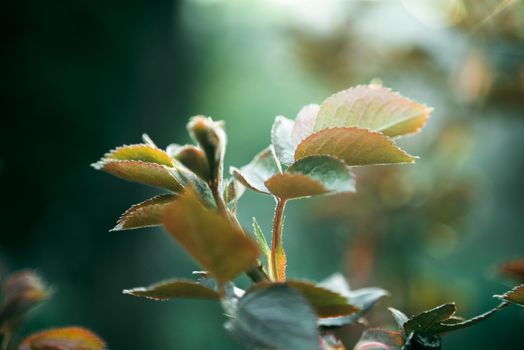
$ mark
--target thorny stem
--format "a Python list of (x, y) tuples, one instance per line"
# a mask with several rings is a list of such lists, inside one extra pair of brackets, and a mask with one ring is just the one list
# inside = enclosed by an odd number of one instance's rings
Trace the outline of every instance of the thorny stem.
[(283, 216), (284, 210), (286, 203), (286, 199), (277, 198), (277, 202), (274, 215), (273, 226), (272, 238), (271, 251), (271, 274), (274, 279), (278, 281), (283, 281), (285, 278), (285, 276), (280, 276), (277, 261), (278, 263), (277, 253), (279, 249), (283, 249), (282, 246), (282, 238)]
[[(229, 221), (234, 225), (242, 232), (244, 231), (235, 215), (230, 212), (227, 208), (222, 197), (219, 190), (219, 186), (217, 182), (213, 181), (210, 185), (211, 190), (218, 209), (221, 215)], [(257, 265), (253, 267), (246, 271), (246, 274), (255, 284), (264, 280), (268, 280), (268, 276), (264, 272), (260, 262), (257, 262)]]

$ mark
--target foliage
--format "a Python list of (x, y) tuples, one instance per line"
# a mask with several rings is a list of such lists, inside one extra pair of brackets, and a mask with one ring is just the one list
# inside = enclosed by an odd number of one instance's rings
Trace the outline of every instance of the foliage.
[[(36, 272), (29, 270), (23, 270), (10, 275), (3, 281), (2, 288), (2, 303), (0, 309), (0, 329), (1, 349), (4, 350), (10, 349), (11, 340), (13, 335), (22, 322), (25, 315), (30, 311), (48, 298), (51, 294), (51, 290), (47, 288), (42, 280)], [(106, 348), (104, 342), (93, 333), (83, 328), (77, 327), (65, 327), (42, 331), (27, 337), (20, 343), (16, 349), (21, 350), (102, 350)]]
[[(227, 140), (224, 124), (203, 116), (192, 117), (187, 130), (197, 145), (170, 145), (164, 150), (157, 147), (146, 134), (143, 144), (118, 147), (93, 164), (95, 168), (127, 180), (164, 189), (168, 192), (133, 206), (122, 215), (114, 231), (161, 225), (169, 234), (205, 271), (196, 273), (197, 281), (171, 280), (147, 287), (124, 290), (125, 294), (157, 300), (176, 298), (205, 298), (220, 301), (228, 320), (224, 327), (235, 339), (249, 347), (269, 349), (344, 349), (330, 331), (359, 320), (377, 301), (389, 293), (379, 288), (367, 288), (352, 291), (344, 278), (338, 273), (320, 283), (288, 279), (286, 275), (286, 256), (283, 244), (283, 220), (287, 201), (314, 196), (355, 192), (355, 178), (351, 170), (357, 166), (413, 163), (416, 159), (398, 146), (394, 139), (419, 132), (432, 110), (375, 83), (347, 89), (328, 98), (321, 105), (306, 105), (293, 120), (277, 116), (271, 131), (271, 145), (257, 155), (246, 166), (230, 168), (231, 178), (223, 179), (224, 158)], [(399, 311), (392, 309), (400, 331), (367, 330), (356, 348), (370, 349), (374, 343), (380, 348), (431, 349), (440, 348), (440, 333), (468, 326), (488, 317), (506, 305), (505, 301), (500, 306), (484, 314), (466, 321), (455, 317), (455, 304), (446, 304), (409, 318)], [(253, 220), (253, 237), (246, 233), (236, 217), (237, 202), (246, 188), (273, 197), (276, 203), (271, 242), (267, 241), (257, 222)], [(234, 285), (234, 278), (245, 272), (253, 284), (247, 291)], [(501, 296), (505, 300), (520, 302), (512, 294)]]

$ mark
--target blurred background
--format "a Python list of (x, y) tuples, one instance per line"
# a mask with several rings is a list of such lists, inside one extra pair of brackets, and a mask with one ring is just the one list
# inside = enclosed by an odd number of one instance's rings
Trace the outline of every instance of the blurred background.
[[(270, 142), (270, 127), (276, 114), (294, 118), (302, 105), (320, 102), (338, 90), (379, 78), (383, 84), (435, 109), (424, 131), (401, 141), (403, 147), (422, 158), (413, 166), (375, 167), (358, 172), (358, 194), (305, 200), (288, 205), (285, 229), (289, 276), (319, 281), (337, 270), (347, 275), (354, 288), (375, 285), (388, 289), (393, 295), (383, 300), (369, 318), (370, 325), (394, 326), (385, 306), (393, 306), (411, 314), (448, 301), (456, 301), (461, 315), (472, 316), (498, 304), (492, 297), (517, 283), (499, 276), (498, 267), (505, 260), (524, 256), (524, 231), (522, 227), (524, 175), (524, 2), (516, 0), (400, 0), (368, 1), (331, 0), (315, 1), (285, 0), (87, 1), (30, 1), (4, 4), (4, 101), (0, 155), (1, 198), (0, 275), (24, 268), (36, 268), (55, 289), (54, 297), (32, 313), (21, 334), (51, 326), (78, 325), (87, 326), (106, 339), (111, 349), (241, 349), (222, 329), (224, 317), (218, 304), (205, 301), (154, 302), (121, 295), (121, 290), (173, 277), (189, 277), (196, 266), (159, 228), (113, 233), (108, 232), (124, 209), (159, 192), (95, 172), (89, 165), (114, 146), (140, 142), (141, 133), (147, 132), (159, 146), (190, 141), (184, 127), (189, 116), (203, 114), (226, 121), (229, 138), (227, 165), (243, 165)], [(451, 334), (444, 339), (444, 349), (513, 349), (524, 342), (524, 310), (512, 306), (473, 328)], [(262, 195), (247, 193), (240, 202), (240, 219), (247, 228), (253, 215), (268, 234), (274, 201)], [(360, 327), (352, 327), (339, 332), (349, 348), (359, 338)]]

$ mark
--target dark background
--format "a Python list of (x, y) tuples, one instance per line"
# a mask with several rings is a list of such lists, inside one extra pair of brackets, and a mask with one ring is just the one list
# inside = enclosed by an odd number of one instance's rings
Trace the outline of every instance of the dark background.
[[(524, 40), (522, 3), (501, 7), (498, 1), (464, 2), (461, 12), (450, 6), (439, 21), (416, 15), (409, 2), (349, 2), (330, 0), (321, 7), (290, 1), (260, 3), (204, 1), (82, 1), (14, 2), (4, 5), (3, 110), (0, 155), (1, 198), (0, 275), (23, 268), (36, 268), (55, 289), (54, 297), (34, 312), (21, 333), (54, 326), (84, 325), (102, 336), (112, 349), (224, 349), (239, 348), (223, 331), (220, 305), (203, 301), (150, 302), (121, 295), (121, 290), (176, 276), (189, 277), (196, 266), (159, 228), (109, 234), (121, 211), (157, 192), (100, 174), (88, 166), (113, 147), (138, 142), (145, 131), (160, 145), (189, 142), (184, 126), (189, 116), (202, 113), (226, 121), (230, 142), (228, 164), (241, 165), (268, 144), (271, 122), (278, 113), (292, 118), (303, 104), (321, 101), (332, 92), (379, 77), (386, 85), (436, 108), (425, 132), (406, 141), (403, 145), (422, 159), (414, 166), (362, 172), (357, 196), (313, 199), (289, 205), (286, 226), (290, 276), (320, 280), (336, 270), (345, 272), (357, 287), (375, 284), (391, 290), (393, 297), (383, 302), (372, 319), (376, 325), (392, 325), (384, 306), (394, 306), (411, 313), (455, 299), (462, 314), (471, 316), (497, 304), (490, 297), (516, 284), (497, 275), (497, 264), (524, 255), (524, 240), (521, 222), (524, 166)], [(513, 306), (477, 327), (448, 336), (444, 349), (509, 349), (523, 343), (524, 312)], [(240, 218), (246, 227), (254, 214), (269, 232), (272, 200), (249, 193), (241, 204)], [(359, 336), (347, 332), (348, 345)]]

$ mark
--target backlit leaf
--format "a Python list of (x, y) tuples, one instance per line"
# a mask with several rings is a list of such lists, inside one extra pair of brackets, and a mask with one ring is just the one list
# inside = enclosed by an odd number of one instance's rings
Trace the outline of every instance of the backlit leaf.
[(381, 132), (385, 135), (391, 137), (415, 133), (419, 131), (425, 123), (432, 109), (406, 98), (384, 87), (377, 85), (361, 85), (334, 94), (322, 103), (315, 121), (314, 130), (317, 131), (325, 128), (342, 127), (352, 127), (363, 128)]
[(192, 145), (185, 145), (178, 148), (174, 153), (174, 158), (198, 176), (205, 181), (209, 181), (211, 179), (211, 175), (208, 161), (204, 152), (204, 151), (199, 148)]
[(404, 343), (400, 333), (381, 329), (367, 329), (362, 335), (360, 339), (356, 345), (355, 344), (354, 350), (400, 350)]
[(349, 166), (386, 164), (401, 163), (413, 163), (416, 158), (408, 154), (396, 146), (392, 140), (382, 134), (364, 129), (352, 127), (336, 127), (338, 128), (323, 129), (312, 134), (302, 141), (298, 146), (295, 152), (295, 159), (298, 160), (309, 156), (328, 155), (343, 161)]
[(220, 299), (220, 294), (214, 290), (194, 282), (182, 280), (172, 280), (170, 281), (165, 281), (146, 287), (142, 287), (125, 290), (122, 293), (138, 297), (142, 297), (155, 300), (167, 300), (175, 298), (209, 299)]
[(253, 217), (252, 225), (253, 227), (254, 235), (259, 247), (262, 254), (268, 258), (270, 254), (270, 249), (267, 242), (266, 238), (259, 225), (256, 219), (256, 218)]
[(418, 333), (425, 333), (429, 331), (434, 325), (446, 320), (452, 316), (455, 312), (456, 308), (454, 303), (448, 303), (439, 306), (432, 309), (411, 317), (404, 325), (404, 330), (406, 335), (407, 335), (413, 332)]
[(119, 160), (140, 161), (149, 163), (153, 163), (161, 165), (170, 166), (174, 166), (174, 160), (164, 151), (150, 144), (134, 144), (136, 145), (131, 145), (119, 147), (105, 154), (102, 160)]
[(238, 228), (214, 211), (206, 208), (201, 204), (192, 191), (187, 191), (177, 200), (166, 208), (164, 212), (163, 223), (165, 228), (171, 235), (201, 266), (207, 270), (222, 284), (230, 280), (242, 272), (255, 265), (258, 255), (258, 250), (256, 242), (249, 238)]
[(138, 204), (134, 205), (122, 214), (117, 223), (117, 225), (110, 231), (118, 231), (160, 225), (162, 221), (163, 210), (177, 198), (177, 195), (169, 194), (159, 195)]
[(18, 350), (101, 350), (106, 349), (105, 343), (97, 336), (88, 330), (78, 327), (67, 327), (65, 328), (61, 328), (53, 329), (37, 333), (27, 338), (19, 345)]
[(299, 292), (288, 286), (281, 284), (274, 284), (265, 288), (257, 288), (247, 293), (238, 302), (236, 311), (232, 318), (226, 325), (226, 329), (237, 339), (247, 345), (274, 349), (297, 350), (318, 350), (320, 342), (316, 324), (316, 316), (306, 300)]
[(292, 148), (295, 149), (298, 144), (304, 139), (308, 136), (313, 133), (316, 117), (319, 110), (319, 105), (314, 104), (310, 104), (303, 107), (298, 114), (295, 120), (291, 134), (291, 140)]
[(404, 325), (408, 322), (409, 318), (403, 313), (401, 311), (391, 307), (387, 308), (392, 314), (395, 321), (401, 333), (401, 334), (405, 335), (404, 330)]
[(161, 164), (151, 163), (133, 160), (115, 160), (110, 159), (97, 162), (93, 166), (96, 170), (101, 170), (128, 181), (134, 182), (160, 188), (169, 190), (175, 192), (180, 192), (182, 187), (171, 174), (169, 169), (173, 169)]
[(500, 270), (501, 274), (505, 276), (513, 279), (521, 283), (524, 283), (524, 259), (515, 259), (506, 262), (501, 265)]
[(507, 306), (505, 302), (496, 307), (484, 313), (469, 319), (465, 320), (462, 318), (453, 316), (439, 323), (434, 325), (430, 328), (429, 333), (434, 334), (438, 334), (456, 330), (459, 329), (468, 327), (485, 320), (503, 308)]
[(519, 305), (524, 307), (524, 284), (520, 284), (522, 285), (517, 286), (511, 290), (501, 295), (495, 295), (495, 297), (505, 301), (508, 302)]
[(253, 190), (263, 193), (269, 194), (269, 190), (265, 186), (264, 182), (275, 174), (281, 172), (280, 166), (277, 161), (272, 147), (268, 147), (257, 155), (250, 163), (239, 169), (231, 168), (231, 172), (240, 183)]
[(286, 172), (274, 175), (265, 182), (265, 186), (273, 195), (286, 200), (316, 195), (332, 193), (349, 192), (354, 191), (354, 178), (343, 162), (328, 156), (313, 156), (300, 159), (288, 168)]
[(216, 204), (211, 190), (207, 182), (202, 179), (194, 173), (183, 166), (178, 166), (175, 168), (170, 168), (169, 171), (171, 175), (175, 178), (177, 182), (181, 184), (183, 188), (190, 189), (196, 194), (204, 205), (210, 208), (215, 208)]
[(294, 162), (293, 155), (293, 148), (291, 142), (291, 134), (293, 127), (294, 122), (291, 120), (282, 116), (277, 116), (273, 124), (271, 134), (271, 140), (277, 157), (280, 162), (285, 165), (290, 165)]

